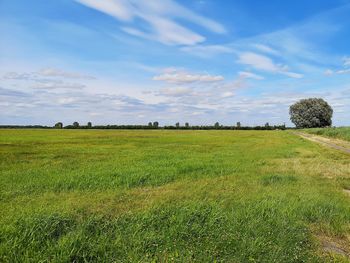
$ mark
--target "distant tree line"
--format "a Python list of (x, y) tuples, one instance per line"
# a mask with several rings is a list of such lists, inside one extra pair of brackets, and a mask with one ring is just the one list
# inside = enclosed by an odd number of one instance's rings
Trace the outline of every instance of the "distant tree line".
[(230, 126), (226, 125), (221, 125), (217, 122), (213, 125), (197, 125), (191, 126), (187, 123), (183, 126), (179, 126), (177, 122), (175, 126), (164, 126), (163, 129), (167, 129), (176, 130), (176, 129), (183, 130), (284, 130), (288, 128), (284, 125), (286, 124), (280, 125), (272, 125), (272, 126), (267, 123), (263, 126), (243, 126), (242, 127), (240, 123), (237, 123), (237, 125)]
[[(35, 128), (48, 129), (52, 128), (59, 129), (169, 129), (174, 130), (178, 129), (183, 130), (278, 130), (285, 130), (286, 128), (285, 124), (281, 125), (275, 125), (271, 126), (268, 122), (263, 126), (242, 126), (240, 122), (237, 122), (236, 125), (228, 126), (220, 125), (218, 121), (213, 125), (197, 125), (191, 126), (187, 121), (182, 127), (178, 121), (174, 126), (165, 126), (161, 127), (157, 121), (149, 122), (148, 125), (100, 125), (92, 126), (92, 123), (88, 121), (87, 125), (81, 125), (77, 122), (75, 122), (71, 125), (64, 126), (62, 122), (57, 122), (53, 127), (38, 125), (0, 125), (0, 128)], [(307, 99), (303, 99), (291, 105), (289, 110), (290, 114), (290, 118), (297, 128), (307, 128), (326, 127), (330, 127), (332, 124), (333, 109), (326, 101), (321, 98), (311, 98)]]
[(0, 125), (0, 128), (5, 129), (53, 129), (54, 127), (42, 125)]
[(285, 130), (286, 128), (285, 124), (281, 125), (270, 125), (267, 123), (263, 126), (242, 126), (240, 122), (237, 122), (236, 125), (229, 126), (225, 125), (220, 125), (218, 121), (213, 125), (190, 125), (187, 121), (183, 126), (178, 122), (174, 125), (162, 126), (164, 127), (159, 126), (159, 122), (155, 121), (156, 122), (149, 122), (148, 125), (97, 125), (93, 126), (91, 122), (88, 122), (87, 125), (81, 125), (77, 122), (72, 123), (74, 124), (64, 126), (62, 122), (58, 122), (52, 127), (48, 126), (36, 125), (23, 125), (25, 126), (17, 125), (0, 125), (0, 128), (31, 128), (54, 129), (155, 129), (178, 130)]

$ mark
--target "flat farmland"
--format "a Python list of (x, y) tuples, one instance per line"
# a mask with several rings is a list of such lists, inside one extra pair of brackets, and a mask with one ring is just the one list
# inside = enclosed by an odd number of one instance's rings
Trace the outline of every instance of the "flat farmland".
[(348, 262), (350, 250), (350, 155), (306, 140), (286, 131), (235, 131), (95, 130), (49, 130), (5, 129), (0, 131), (0, 159), (1, 163), (0, 188), (0, 262), (331, 262)]

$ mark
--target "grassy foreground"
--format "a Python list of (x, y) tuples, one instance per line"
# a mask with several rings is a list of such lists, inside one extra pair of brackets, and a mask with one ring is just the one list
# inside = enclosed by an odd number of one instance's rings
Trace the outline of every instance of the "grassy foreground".
[(312, 134), (324, 136), (332, 138), (340, 139), (350, 141), (350, 127), (341, 127), (337, 128), (324, 128), (306, 129), (305, 131)]
[(315, 144), (283, 131), (166, 131), (160, 130), (144, 131), (80, 130), (0, 130), (1, 157), (0, 192), (0, 262), (236, 262), (348, 262), (345, 256), (333, 251), (350, 252), (350, 197), (342, 189), (350, 187), (350, 156)]

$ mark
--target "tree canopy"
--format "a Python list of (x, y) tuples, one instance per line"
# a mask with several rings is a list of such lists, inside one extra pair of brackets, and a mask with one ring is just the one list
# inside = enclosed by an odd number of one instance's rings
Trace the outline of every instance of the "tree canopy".
[(308, 99), (303, 99), (290, 106), (290, 117), (291, 121), (295, 124), (297, 128), (312, 128), (332, 126), (333, 109), (331, 107), (326, 101), (320, 98), (310, 98)]

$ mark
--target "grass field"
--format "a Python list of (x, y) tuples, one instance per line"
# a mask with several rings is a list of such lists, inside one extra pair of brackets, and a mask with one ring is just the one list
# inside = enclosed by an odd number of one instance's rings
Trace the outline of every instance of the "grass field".
[(332, 138), (340, 139), (350, 141), (350, 127), (341, 127), (337, 128), (324, 128), (306, 129), (305, 131), (312, 134), (324, 136)]
[(227, 262), (349, 262), (342, 254), (350, 253), (350, 197), (342, 189), (350, 189), (350, 156), (305, 140), (285, 131), (166, 131), (162, 130), (144, 131), (82, 130), (0, 130), (1, 155), (0, 224), (0, 262)]

